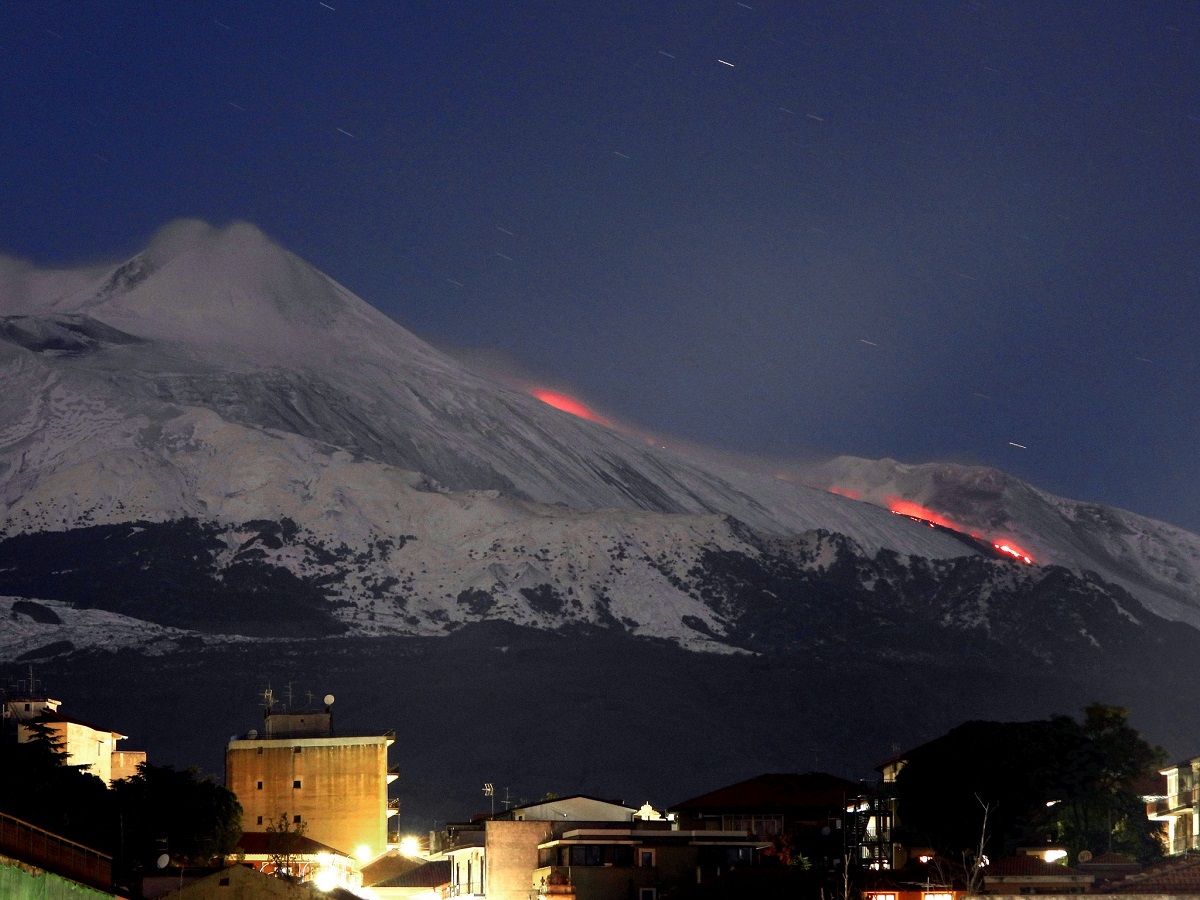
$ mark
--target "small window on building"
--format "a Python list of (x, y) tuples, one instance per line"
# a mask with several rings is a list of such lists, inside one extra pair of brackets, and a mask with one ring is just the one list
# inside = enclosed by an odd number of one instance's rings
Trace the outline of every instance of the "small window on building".
[(264, 751), (264, 747), (258, 747), (257, 750), (257, 755), (263, 755)]
[(24, 711), (28, 712), (31, 711), (31, 704), (29, 703), (25, 703), (24, 706)]
[(953, 900), (951, 892), (925, 892), (923, 895), (923, 900)]
[(257, 790), (262, 790), (263, 788), (263, 782), (258, 780), (257, 785)]
[(300, 746), (296, 746), (294, 749), (294, 753), (298, 754), (302, 752), (302, 748)]
[(650, 849), (642, 849), (639, 853), (639, 865), (642, 867), (653, 867), (655, 864), (655, 857), (654, 850)]
[(302, 816), (298, 814), (293, 816), (293, 823), (298, 824), (302, 822)]
[(294, 780), (293, 783), (293, 788), (296, 789), (300, 789), (302, 784), (301, 780)]
[(639, 900), (657, 900), (657, 889), (652, 887), (646, 888), (644, 887), (639, 889)]
[(226, 876), (219, 879), (219, 887), (226, 887), (230, 886), (230, 878)]
[(263, 822), (263, 816), (258, 816), (257, 819), (257, 824), (262, 826)]

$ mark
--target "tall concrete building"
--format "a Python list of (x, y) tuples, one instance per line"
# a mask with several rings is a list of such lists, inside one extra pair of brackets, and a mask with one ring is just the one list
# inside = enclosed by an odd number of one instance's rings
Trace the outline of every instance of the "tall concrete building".
[(393, 732), (365, 734), (338, 734), (333, 729), (332, 697), (327, 697), (325, 707), (317, 710), (276, 710), (269, 691), (265, 694), (264, 728), (230, 740), (226, 750), (226, 787), (235, 793), (243, 809), (243, 828), (248, 832), (278, 828), (281, 822), (291, 830), (303, 826), (303, 835), (364, 861), (381, 856), (387, 850), (388, 818), (399, 809), (388, 801), (388, 786), (397, 776), (388, 766), (387, 750), (394, 741)]

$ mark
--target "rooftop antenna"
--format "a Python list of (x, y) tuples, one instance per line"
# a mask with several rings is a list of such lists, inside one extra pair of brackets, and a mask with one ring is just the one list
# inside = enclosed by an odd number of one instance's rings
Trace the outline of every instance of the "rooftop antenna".
[(494, 787), (493, 783), (484, 783), (483, 790), (484, 795), (490, 798), (491, 812), (491, 816), (494, 817), (494, 808), (495, 802)]
[(293, 690), (293, 684), (290, 680), (287, 684), (286, 692), (287, 702), (287, 709), (290, 713), (292, 709), (294, 701)]
[(503, 801), (505, 808), (506, 812), (511, 804), (509, 794), (509, 787), (505, 786), (505, 795)]
[(260, 694), (264, 705), (264, 711), (270, 713), (274, 700), (273, 690), (269, 684)]

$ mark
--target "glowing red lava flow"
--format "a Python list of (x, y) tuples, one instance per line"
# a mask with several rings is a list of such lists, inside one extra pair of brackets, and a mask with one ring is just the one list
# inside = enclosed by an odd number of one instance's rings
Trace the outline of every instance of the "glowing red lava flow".
[(891, 512), (928, 522), (960, 532), (966, 532), (961, 526), (936, 512), (911, 501), (892, 496), (884, 497), (887, 507)]
[[(911, 501), (896, 497), (884, 497), (888, 509), (894, 513), (964, 533), (969, 533), (956, 523), (936, 512)], [(1002, 540), (992, 542), (994, 548), (998, 551), (1027, 564), (1033, 564), (1031, 557), (1011, 541)], [(973, 534), (970, 536), (978, 538), (980, 535)]]
[(564, 394), (544, 389), (535, 389), (530, 392), (534, 397), (555, 408), (581, 418), (611, 427), (611, 423), (591, 410), (584, 404), (576, 399)]
[(1032, 559), (1022, 550), (1014, 544), (1010, 542), (993, 543), (993, 546), (999, 551), (1028, 564), (1032, 564)]

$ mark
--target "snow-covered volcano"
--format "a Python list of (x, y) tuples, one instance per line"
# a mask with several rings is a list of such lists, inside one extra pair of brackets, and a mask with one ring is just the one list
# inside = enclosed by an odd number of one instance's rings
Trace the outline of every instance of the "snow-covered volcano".
[[(905, 480), (867, 463), (839, 462), (828, 487), (851, 479), (877, 501), (887, 492), (937, 505), (982, 536), (978, 541), (833, 493), (686, 457), (567, 413), (481, 377), (428, 345), (246, 223), (220, 229), (185, 220), (165, 228), (146, 250), (117, 267), (52, 273), (10, 263), (0, 267), (0, 532), (21, 562), (8, 569), (8, 594), (70, 601), (168, 625), (212, 631), (268, 632), (282, 611), (266, 603), (257, 626), (211, 613), (203, 590), (186, 609), (150, 585), (97, 594), (95, 586), (115, 574), (94, 572), (83, 585), (52, 560), (79, 556), (74, 571), (87, 571), (98, 539), (115, 553), (152, 559), (167, 545), (187, 545), (200, 576), (243, 587), (246, 597), (308, 596), (313, 625), (366, 633), (443, 634), (466, 622), (495, 617), (539, 627), (604, 626), (712, 649), (736, 647), (737, 613), (703, 593), (705, 559), (730, 551), (754, 560), (778, 551), (774, 543), (817, 531), (849, 537), (854, 553), (945, 560), (986, 554), (990, 538), (1006, 531), (1027, 543), (1036, 560), (1103, 572), (1158, 614), (1200, 624), (1200, 539), (1124, 512), (1059, 500), (1008, 478), (1005, 491), (979, 492), (979, 474), (940, 480), (936, 498), (923, 478)], [(23, 652), (46, 635), (38, 630), (10, 649)]]

